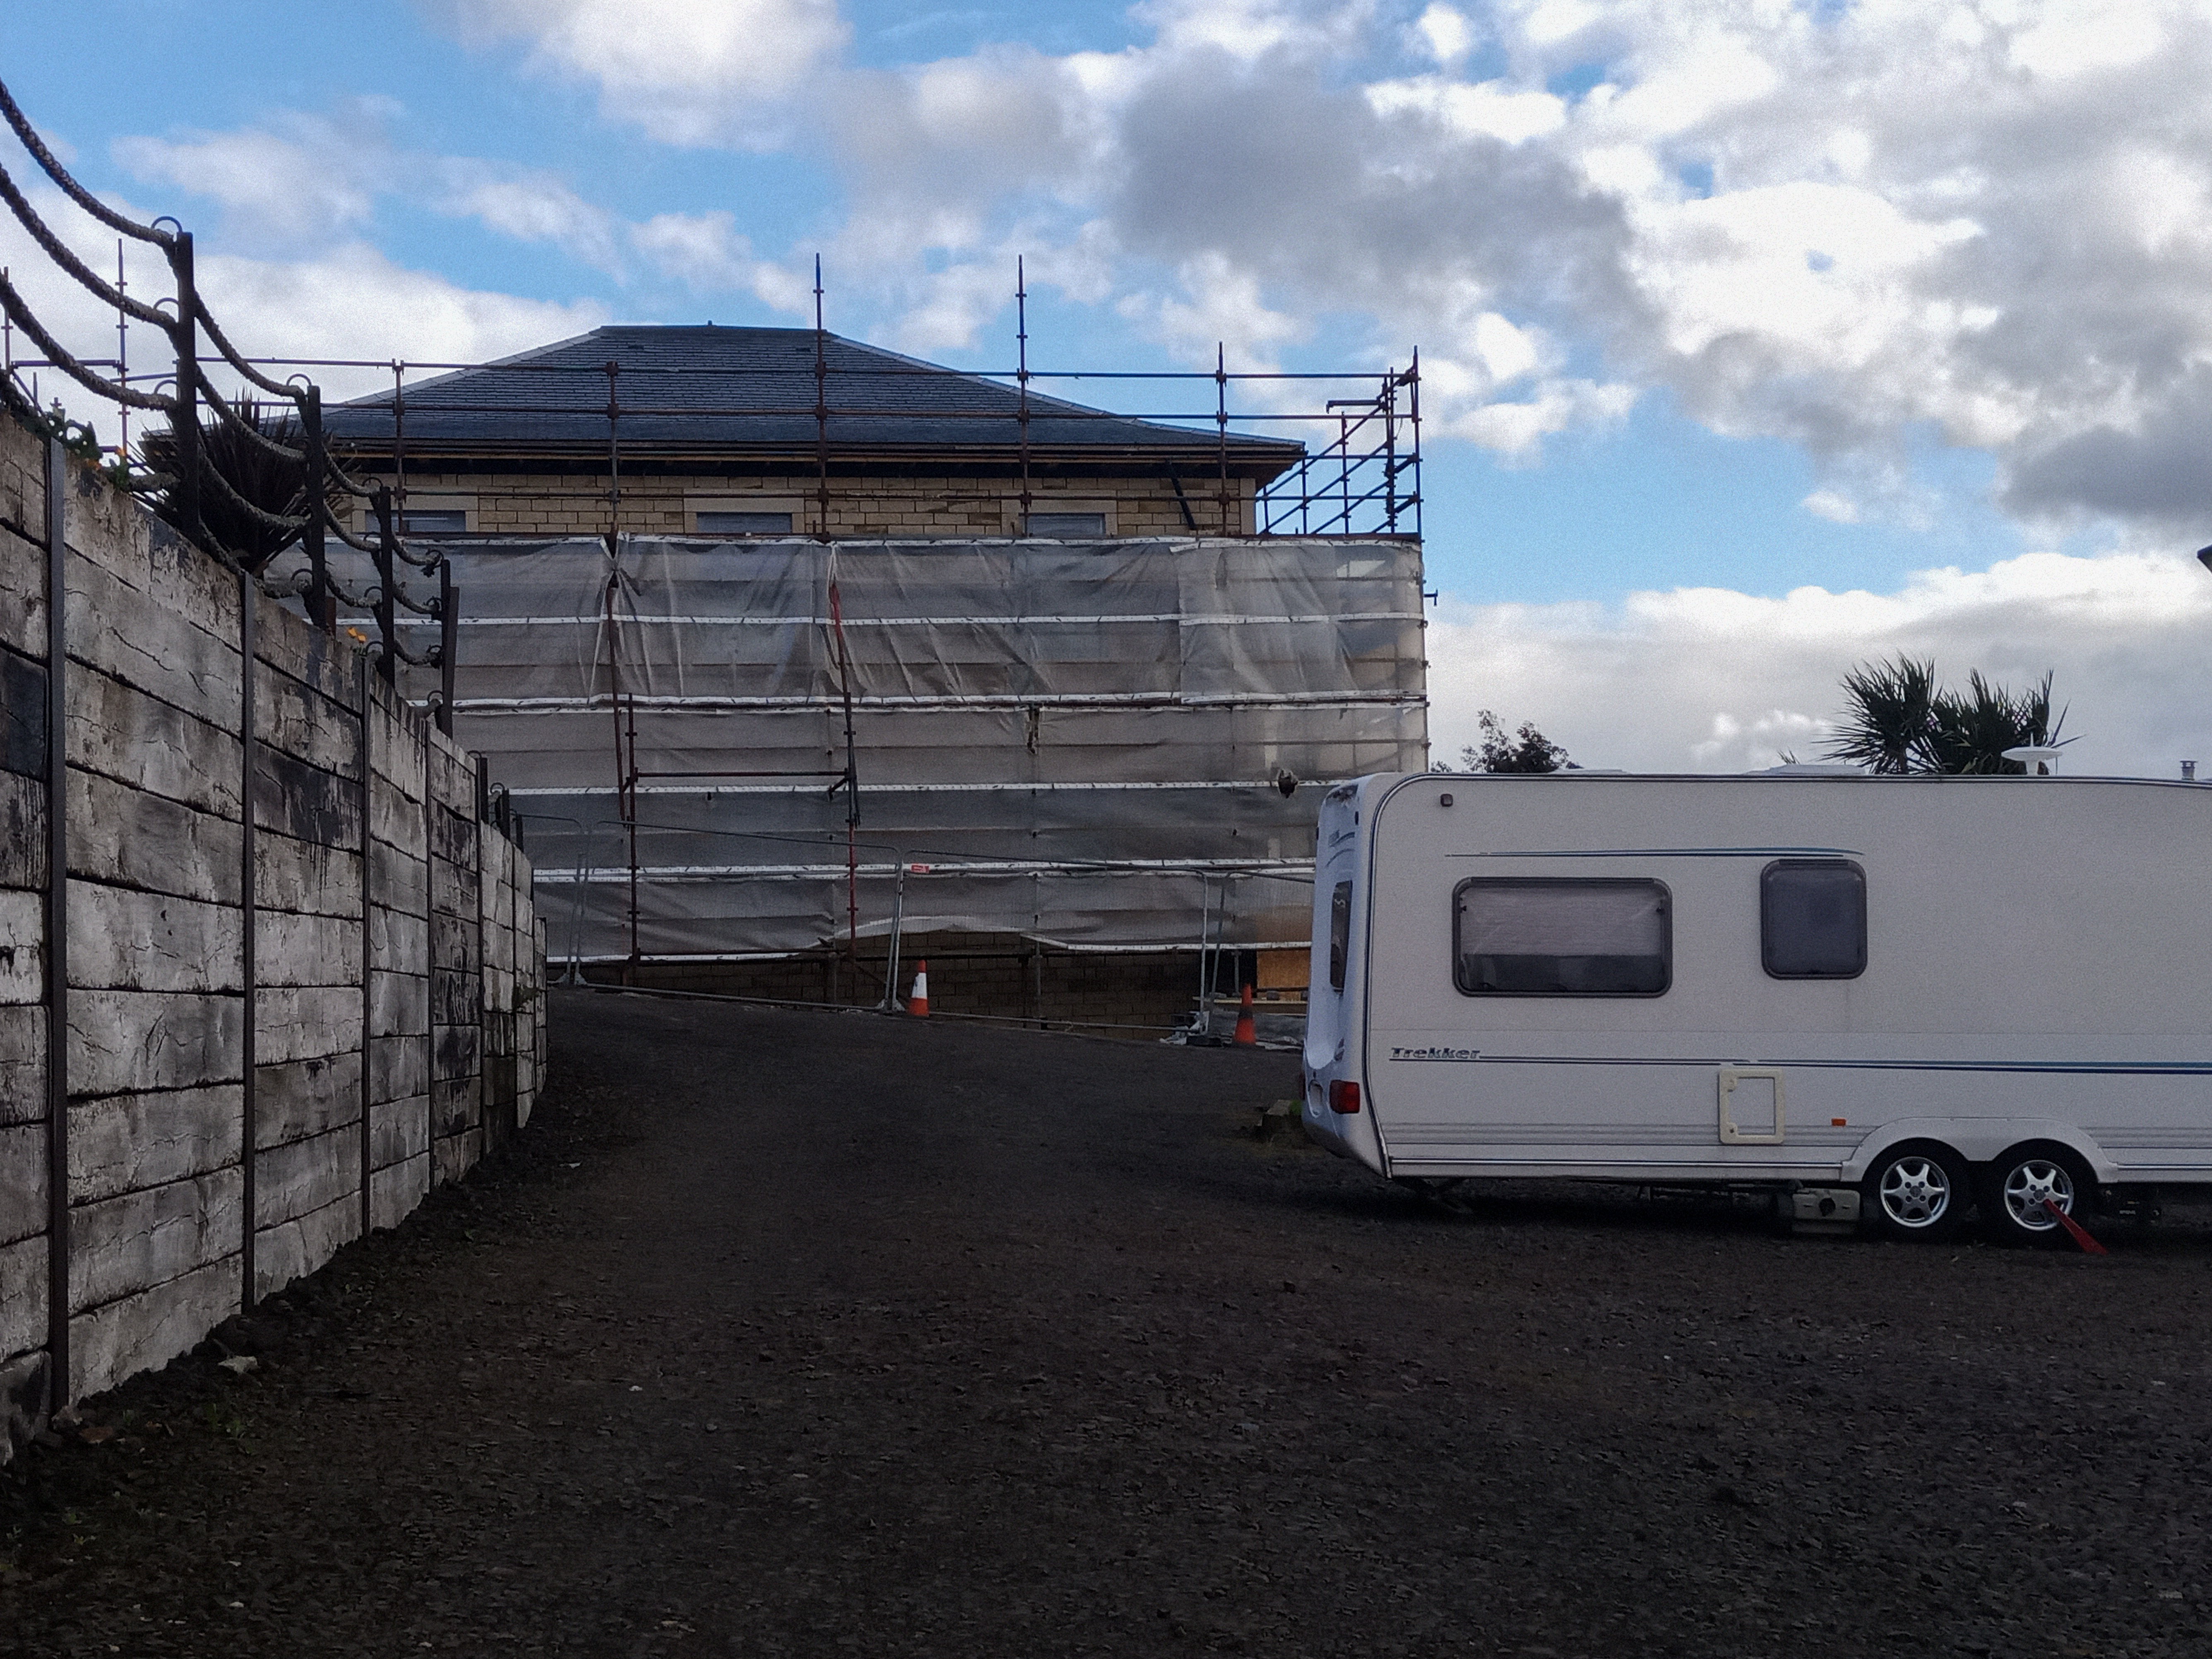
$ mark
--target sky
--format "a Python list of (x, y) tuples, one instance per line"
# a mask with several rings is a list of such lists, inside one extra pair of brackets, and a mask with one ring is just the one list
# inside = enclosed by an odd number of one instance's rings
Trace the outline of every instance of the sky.
[[(2212, 578), (2191, 556), (2211, 538), (2212, 5), (1701, 0), (1168, 0), (945, 8), (854, 0), (362, 0), (336, 8), (234, 0), (76, 0), (67, 17), (21, 4), (0, 20), (0, 76), (80, 179), (112, 204), (194, 229), (202, 289), (240, 344), (268, 355), (480, 361), (617, 321), (807, 324), (817, 254), (833, 330), (964, 368), (1013, 362), (1015, 258), (1026, 260), (1034, 365), (1109, 369), (1348, 369), (1422, 364), (1433, 751), (1454, 757), (1485, 709), (1538, 725), (1585, 765), (1722, 771), (1818, 757), (1850, 665), (1903, 650), (2020, 685), (2054, 672), (2075, 771), (2163, 775), (2212, 752)], [(114, 327), (9, 226), (0, 258), (75, 349), (110, 356)], [(112, 266), (113, 243), (62, 203), (11, 143), (0, 161), (87, 257)], [(334, 396), (375, 380), (327, 371)]]

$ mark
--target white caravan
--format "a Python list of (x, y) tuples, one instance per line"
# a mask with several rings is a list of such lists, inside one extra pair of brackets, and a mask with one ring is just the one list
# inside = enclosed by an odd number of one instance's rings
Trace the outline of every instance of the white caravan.
[(1534, 1176), (1773, 1191), (1785, 1217), (1863, 1221), (1896, 1237), (1947, 1237), (1975, 1203), (1993, 1233), (2024, 1242), (2053, 1236), (2054, 1209), (2150, 1202), (2158, 1186), (2212, 1182), (2212, 941), (2200, 896), (2212, 843), (2212, 786), (2050, 777), (1881, 777), (1785, 768), (1747, 776), (1406, 775), (1373, 775), (1331, 790), (1320, 816), (1304, 1123), (1316, 1139), (1395, 1180)]

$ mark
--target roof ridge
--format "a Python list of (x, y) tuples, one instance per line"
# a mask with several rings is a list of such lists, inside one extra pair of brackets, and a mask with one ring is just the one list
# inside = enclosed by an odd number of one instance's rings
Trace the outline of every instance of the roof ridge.
[[(1242, 431), (1218, 432), (1173, 418), (1128, 415), (1036, 391), (1014, 375), (956, 368), (823, 329), (703, 323), (608, 323), (579, 334), (404, 386), (407, 428), (427, 441), (536, 444), (582, 441), (608, 391), (588, 392), (580, 382), (600, 374), (594, 347), (641, 380), (623, 384), (624, 441), (711, 446), (799, 441), (793, 421), (805, 425), (810, 442), (817, 417), (811, 378), (813, 341), (832, 353), (831, 385), (842, 380), (848, 407), (830, 406), (833, 442), (840, 448), (891, 445), (969, 451), (1012, 449), (1018, 442), (1038, 452), (1212, 450), (1293, 459), (1305, 451), (1298, 438)], [(366, 422), (389, 428), (396, 394), (385, 390), (335, 405), (333, 428), (366, 435)], [(1045, 422), (1032, 431), (1024, 412)]]

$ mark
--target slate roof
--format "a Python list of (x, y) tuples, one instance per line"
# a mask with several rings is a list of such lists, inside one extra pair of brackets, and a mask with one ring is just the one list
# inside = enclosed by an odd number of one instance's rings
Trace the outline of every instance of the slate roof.
[[(698, 325), (611, 325), (506, 360), (405, 387), (404, 434), (409, 452), (489, 453), (605, 448), (609, 439), (607, 362), (616, 362), (622, 444), (664, 450), (815, 454), (817, 334), (811, 330)], [(1020, 445), (1018, 392), (1000, 383), (832, 335), (823, 337), (832, 452), (1015, 452)], [(1123, 416), (1042, 395), (1031, 388), (1029, 443), (1032, 453), (1097, 455), (1109, 451), (1218, 461), (1215, 434)], [(332, 438), (381, 448), (392, 441), (392, 393), (384, 392), (327, 409), (325, 430)], [(1234, 470), (1271, 475), (1298, 459), (1299, 442), (1231, 434), (1228, 440)]]

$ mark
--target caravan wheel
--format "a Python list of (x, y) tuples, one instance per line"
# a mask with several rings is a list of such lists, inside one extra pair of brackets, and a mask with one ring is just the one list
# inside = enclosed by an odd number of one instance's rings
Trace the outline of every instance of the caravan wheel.
[(1926, 1142), (1893, 1148), (1879, 1157), (1863, 1185), (1862, 1212), (1879, 1236), (1904, 1239), (1942, 1240), (1954, 1236), (1964, 1220), (1971, 1191), (1966, 1164), (1950, 1149)]
[(1993, 1242), (2009, 1244), (2054, 1244), (2061, 1238), (2061, 1230), (2050, 1212), (2051, 1205), (2075, 1217), (2082, 1213), (2092, 1189), (2088, 1176), (2074, 1156), (2055, 1146), (2030, 1145), (2012, 1149), (1989, 1165), (1981, 1206), (1986, 1229)]

